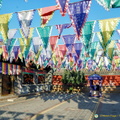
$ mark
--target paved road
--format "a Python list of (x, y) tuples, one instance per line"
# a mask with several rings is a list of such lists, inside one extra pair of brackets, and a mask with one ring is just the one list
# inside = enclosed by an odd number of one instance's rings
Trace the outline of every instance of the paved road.
[(96, 113), (98, 116), (97, 118), (94, 118), (94, 120), (120, 120), (120, 93), (109, 93), (105, 94), (105, 98), (104, 96), (100, 103)]
[(95, 109), (99, 102), (99, 98), (94, 98), (88, 97), (88, 94), (81, 93), (79, 94), (71, 94), (67, 93), (63, 94), (57, 93), (56, 94), (52, 93), (48, 93), (39, 95), (33, 96), (31, 96), (24, 98), (15, 99), (15, 100), (11, 102), (9, 101), (4, 101), (0, 102), (0, 120), (91, 120), (91, 118)]

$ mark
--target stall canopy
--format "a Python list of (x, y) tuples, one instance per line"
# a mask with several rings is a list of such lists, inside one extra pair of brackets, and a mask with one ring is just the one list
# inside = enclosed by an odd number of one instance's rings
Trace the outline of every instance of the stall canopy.
[(91, 74), (88, 78), (88, 80), (102, 80), (102, 77), (101, 76), (97, 74), (93, 74), (92, 76)]

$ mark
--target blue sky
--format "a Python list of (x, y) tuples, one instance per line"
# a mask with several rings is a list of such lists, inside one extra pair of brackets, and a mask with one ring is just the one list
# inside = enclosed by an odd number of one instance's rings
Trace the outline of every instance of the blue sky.
[[(26, 2), (23, 0), (3, 0), (2, 6), (0, 12), (0, 14), (14, 13), (12, 19), (11, 20), (9, 24), (9, 28), (11, 29), (20, 28), (19, 25), (16, 14), (15, 13), (16, 12), (27, 10), (35, 9), (40, 8), (51, 6), (57, 5), (55, 0), (28, 0), (28, 2)], [(107, 11), (101, 6), (95, 1), (97, 0), (92, 0), (92, 2), (89, 14), (87, 20), (87, 21), (96, 20), (107, 19), (111, 18), (115, 18), (120, 17), (119, 12), (120, 14), (120, 8), (116, 8), (112, 9), (109, 11)], [(53, 28), (52, 35), (58, 35), (58, 33), (54, 25), (61, 24), (69, 23), (71, 22), (69, 18), (68, 14), (64, 17), (62, 17), (59, 10), (55, 11), (54, 15), (50, 22), (49, 21), (48, 25), (53, 25)], [(36, 11), (32, 22), (31, 27), (39, 27), (40, 25), (40, 18), (37, 11)], [(75, 34), (73, 28), (71, 28), (63, 31), (63, 34)], [(94, 32), (99, 31), (98, 24), (97, 22)], [(113, 39), (119, 39), (116, 33), (115, 32), (115, 36), (113, 36)], [(70, 0), (70, 3), (79, 1), (81, 0)], [(35, 37), (38, 36), (36, 32), (34, 32), (34, 35)], [(15, 37), (18, 37), (19, 35), (19, 33), (17, 33)], [(62, 40), (58, 41), (62, 44)], [(120, 24), (118, 28), (119, 30), (120, 28)]]

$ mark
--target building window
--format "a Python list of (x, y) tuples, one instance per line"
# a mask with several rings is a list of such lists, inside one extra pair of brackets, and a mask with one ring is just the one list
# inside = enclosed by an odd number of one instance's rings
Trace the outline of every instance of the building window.
[(32, 74), (24, 74), (23, 77), (23, 84), (33, 84), (34, 83), (33, 76)]
[(43, 75), (39, 75), (38, 78), (38, 84), (43, 83), (45, 83), (45, 76)]

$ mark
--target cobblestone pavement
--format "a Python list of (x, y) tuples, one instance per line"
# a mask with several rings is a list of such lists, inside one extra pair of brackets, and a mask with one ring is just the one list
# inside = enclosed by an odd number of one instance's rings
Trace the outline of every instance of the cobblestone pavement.
[(9, 101), (1, 101), (0, 104), (0, 120), (89, 120), (93, 114), (92, 114), (94, 111), (99, 100), (99, 98), (94, 98), (88, 97), (88, 94), (81, 93), (77, 94), (61, 93), (43, 93), (43, 94), (25, 97), (22, 97), (18, 99), (14, 99), (13, 101), (9, 99)]
[(96, 114), (95, 114), (97, 118), (94, 118), (94, 120), (120, 120), (120, 93), (106, 93), (102, 100), (101, 101), (97, 110)]

